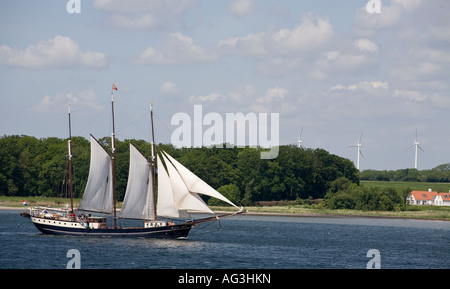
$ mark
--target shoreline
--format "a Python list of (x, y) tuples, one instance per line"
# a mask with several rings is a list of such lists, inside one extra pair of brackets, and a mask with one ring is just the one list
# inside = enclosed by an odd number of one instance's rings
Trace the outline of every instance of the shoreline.
[[(386, 219), (403, 219), (418, 220), (441, 221), (450, 221), (450, 219), (446, 218), (431, 217), (417, 216), (404, 216), (384, 215), (362, 214), (339, 214), (327, 213), (305, 212), (300, 213), (288, 212), (279, 212), (261, 211), (257, 212), (253, 211), (247, 211), (244, 215), (255, 216), (264, 216), (287, 217), (305, 217), (328, 218), (363, 218)], [(4, 206), (0, 206), (0, 210), (15, 210), (19, 211), (28, 210), (29, 207), (20, 207)], [(217, 210), (216, 213), (227, 213), (230, 211), (224, 210)]]

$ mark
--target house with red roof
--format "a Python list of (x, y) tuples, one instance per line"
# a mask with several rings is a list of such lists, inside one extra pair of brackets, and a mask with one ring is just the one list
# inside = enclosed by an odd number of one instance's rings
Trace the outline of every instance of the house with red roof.
[(435, 191), (432, 191), (432, 189), (427, 190), (429, 191), (411, 191), (408, 196), (407, 198), (407, 202), (412, 205), (424, 205), (445, 206), (450, 206), (450, 190), (449, 193), (439, 193)]
[(443, 206), (450, 206), (450, 190), (449, 193), (440, 193), (440, 195), (442, 198)]

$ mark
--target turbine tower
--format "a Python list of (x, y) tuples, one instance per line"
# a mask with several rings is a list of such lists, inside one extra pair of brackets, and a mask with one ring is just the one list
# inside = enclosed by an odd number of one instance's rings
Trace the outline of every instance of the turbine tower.
[(298, 148), (302, 148), (301, 143), (302, 143), (301, 138), (303, 130), (303, 128), (302, 128), (299, 136), (297, 141), (298, 147)]
[(361, 151), (361, 147), (362, 147), (361, 141), (363, 133), (361, 133), (361, 135), (356, 145), (352, 146), (348, 146), (351, 147), (356, 147), (357, 149), (357, 168), (359, 171), (360, 167), (360, 154), (363, 158), (363, 155)]
[(415, 167), (413, 168), (418, 169), (418, 149), (423, 150), (421, 151), (425, 151), (418, 145), (420, 144), (417, 140), (417, 129), (416, 127), (416, 132), (415, 139), (414, 143), (407, 149), (409, 149), (415, 146)]

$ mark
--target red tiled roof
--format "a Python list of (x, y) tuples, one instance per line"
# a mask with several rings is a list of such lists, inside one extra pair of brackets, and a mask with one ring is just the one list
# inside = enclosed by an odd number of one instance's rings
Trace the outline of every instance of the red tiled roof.
[(431, 200), (438, 195), (438, 193), (434, 191), (433, 192), (425, 191), (411, 191), (411, 193), (417, 201), (418, 200)]
[(443, 200), (443, 201), (447, 201), (450, 202), (450, 193), (439, 193), (439, 196), (440, 194)]
[(440, 195), (442, 197), (443, 201), (450, 201), (450, 193), (438, 193), (435, 191), (430, 192), (428, 191), (411, 191), (410, 194), (412, 194), (416, 200), (426, 200), (424, 201), (433, 200), (436, 196)]

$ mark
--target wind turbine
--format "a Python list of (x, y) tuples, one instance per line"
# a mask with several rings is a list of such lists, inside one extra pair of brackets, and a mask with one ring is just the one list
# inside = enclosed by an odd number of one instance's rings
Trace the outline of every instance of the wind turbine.
[(303, 128), (302, 128), (299, 136), (297, 141), (298, 147), (298, 148), (302, 148), (301, 144), (302, 142), (301, 138), (303, 130)]
[(418, 148), (422, 150), (423, 152), (424, 150), (419, 146), (419, 142), (417, 140), (417, 127), (416, 130), (415, 140), (414, 143), (407, 149), (413, 148), (411, 147), (415, 146), (415, 169), (419, 168), (418, 167)]
[(348, 146), (351, 147), (356, 147), (357, 149), (357, 168), (359, 171), (360, 167), (360, 154), (363, 158), (363, 155), (361, 151), (361, 147), (362, 147), (361, 141), (363, 133), (361, 133), (361, 135), (356, 145), (354, 146)]

